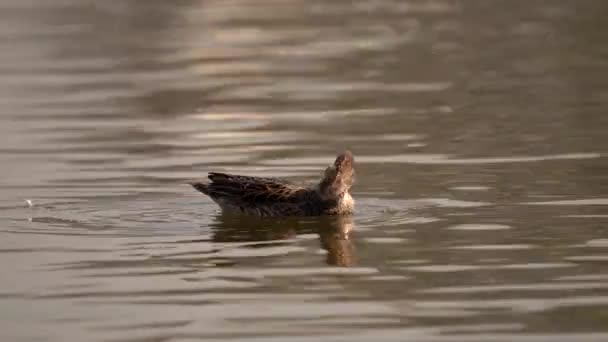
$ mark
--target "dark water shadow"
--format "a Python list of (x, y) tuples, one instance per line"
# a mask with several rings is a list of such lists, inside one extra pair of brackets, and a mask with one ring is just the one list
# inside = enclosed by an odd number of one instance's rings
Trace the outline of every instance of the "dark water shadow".
[(321, 248), (327, 251), (326, 260), (327, 265), (349, 267), (355, 264), (355, 252), (352, 234), (354, 223), (352, 217), (289, 218), (264, 218), (235, 215), (222, 214), (217, 216), (211, 224), (212, 234), (212, 241), (224, 243), (229, 242), (259, 242), (249, 246), (253, 248), (262, 248), (279, 244), (292, 244), (292, 240), (303, 234), (318, 234)]

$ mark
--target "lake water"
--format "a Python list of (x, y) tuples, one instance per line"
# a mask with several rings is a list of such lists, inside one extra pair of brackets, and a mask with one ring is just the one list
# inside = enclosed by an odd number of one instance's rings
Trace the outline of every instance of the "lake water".
[[(608, 29), (606, 1), (472, 1), (430, 0), (320, 1), (185, 0), (181, 1), (5, 0), (0, 2), (0, 331), (1, 341), (441, 341), (608, 341)], [(345, 147), (355, 152), (357, 181), (352, 191), (358, 207), (353, 218), (259, 219), (221, 216), (215, 203), (183, 183), (212, 171), (282, 177), (298, 182), (313, 182)]]

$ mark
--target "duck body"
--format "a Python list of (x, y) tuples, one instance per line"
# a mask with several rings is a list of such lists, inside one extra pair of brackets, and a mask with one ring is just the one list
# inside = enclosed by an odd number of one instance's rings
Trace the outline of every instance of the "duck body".
[(195, 189), (207, 195), (220, 206), (224, 212), (261, 216), (310, 216), (333, 215), (348, 215), (353, 213), (354, 207), (354, 201), (349, 192), (354, 177), (353, 158), (351, 152), (347, 151), (336, 158), (335, 162), (326, 169), (324, 176), (318, 184), (310, 187), (300, 186), (284, 180), (276, 178), (254, 177), (212, 172), (208, 174), (208, 182), (190, 182)]

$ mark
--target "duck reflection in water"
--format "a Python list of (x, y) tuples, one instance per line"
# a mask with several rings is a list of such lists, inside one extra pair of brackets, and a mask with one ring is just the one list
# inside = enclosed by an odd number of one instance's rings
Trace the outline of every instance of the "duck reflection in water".
[[(349, 267), (355, 264), (355, 251), (351, 234), (354, 226), (352, 216), (333, 216), (310, 218), (301, 218), (291, 217), (278, 219), (276, 218), (244, 217), (240, 215), (221, 214), (216, 217), (215, 221), (211, 225), (213, 232), (212, 241), (217, 242), (260, 242), (250, 247), (261, 248), (280, 245), (276, 243), (263, 243), (279, 240), (288, 240), (293, 239), (300, 234), (318, 234), (321, 247), (327, 251), (326, 260), (327, 265)], [(285, 241), (285, 246), (294, 242)]]

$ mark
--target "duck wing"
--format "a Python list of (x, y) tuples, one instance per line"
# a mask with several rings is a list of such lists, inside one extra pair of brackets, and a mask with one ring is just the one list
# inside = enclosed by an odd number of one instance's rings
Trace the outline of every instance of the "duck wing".
[(210, 182), (206, 183), (200, 182), (194, 182), (190, 183), (194, 188), (214, 199), (231, 202), (238, 205), (267, 205), (275, 203), (295, 203), (299, 201), (309, 193), (309, 189), (294, 184), (287, 181), (275, 178), (255, 177), (212, 172), (208, 174)]

